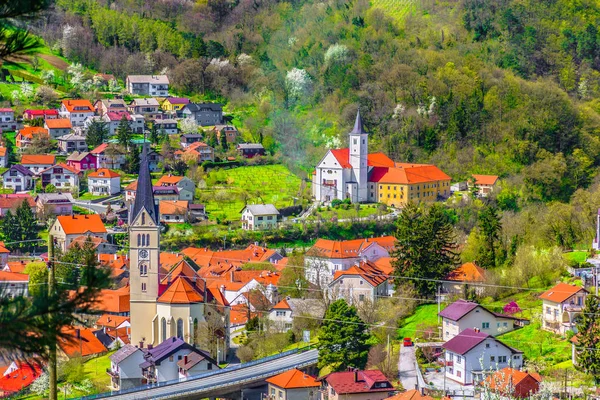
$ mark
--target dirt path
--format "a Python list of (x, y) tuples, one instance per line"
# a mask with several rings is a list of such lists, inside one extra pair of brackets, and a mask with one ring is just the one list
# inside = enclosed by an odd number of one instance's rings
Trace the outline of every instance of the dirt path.
[(45, 60), (49, 63), (54, 67), (61, 70), (64, 70), (68, 68), (69, 64), (57, 56), (45, 54), (38, 54), (38, 58), (39, 57)]

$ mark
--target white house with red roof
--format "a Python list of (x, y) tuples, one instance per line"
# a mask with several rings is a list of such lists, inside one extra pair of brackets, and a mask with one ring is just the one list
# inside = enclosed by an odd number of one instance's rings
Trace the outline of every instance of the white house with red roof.
[(121, 192), (120, 179), (120, 175), (116, 172), (105, 168), (101, 168), (88, 174), (88, 191), (96, 196), (117, 194)]
[(93, 116), (95, 112), (94, 108), (90, 101), (82, 99), (75, 100), (63, 100), (61, 104), (61, 108), (59, 110), (59, 114), (61, 118), (66, 118), (70, 120), (73, 127), (84, 126), (84, 121), (89, 117)]
[(78, 190), (79, 186), (79, 174), (75, 169), (63, 163), (60, 163), (41, 171), (41, 178), (42, 187), (46, 187), (50, 183), (60, 191), (69, 191)]
[(107, 239), (107, 231), (99, 215), (97, 214), (92, 214), (88, 215), (68, 215), (58, 216), (56, 220), (49, 231), (56, 240), (58, 245), (64, 253), (66, 252), (68, 247), (74, 239), (82, 235), (100, 237), (98, 238)]
[(344, 271), (357, 264), (362, 260), (375, 261), (383, 257), (389, 257), (394, 248), (396, 239), (392, 236), (383, 236), (383, 237), (359, 239), (343, 241), (337, 241), (322, 239), (318, 239), (314, 245), (307, 252), (305, 256), (305, 272), (307, 280), (322, 287), (328, 285), (332, 280), (336, 271)]
[(6, 271), (1, 270), (0, 273), (0, 295), (7, 297), (28, 296), (29, 275), (25, 274)]
[(563, 283), (559, 283), (541, 295), (543, 311), (542, 314), (542, 329), (550, 331), (559, 334), (565, 334), (568, 330), (576, 331), (576, 320), (583, 310), (586, 298), (588, 293), (586, 289), (580, 286)]
[(473, 186), (478, 189), (478, 195), (481, 197), (487, 197), (495, 188), (499, 180), (499, 177), (495, 175), (478, 175), (474, 174), (472, 177), (472, 181), (467, 182), (471, 188)]
[(268, 384), (268, 399), (294, 400), (316, 400), (320, 397), (319, 390), (321, 384), (317, 379), (295, 368), (269, 378), (265, 380)]
[(351, 304), (355, 304), (367, 301), (375, 302), (379, 298), (389, 296), (389, 274), (383, 271), (370, 261), (362, 261), (346, 270), (335, 271), (333, 280), (328, 286), (328, 291), (331, 297), (337, 299), (343, 298)]
[(91, 151), (90, 153), (96, 156), (97, 162), (97, 168), (122, 169), (124, 164), (126, 160), (126, 154), (116, 146), (112, 146), (110, 149), (108, 143), (103, 143)]
[(353, 371), (334, 372), (318, 379), (322, 383), (321, 400), (382, 400), (391, 396), (395, 390), (392, 384), (380, 370), (355, 370)]
[(470, 385), (481, 381), (492, 371), (496, 371), (508, 367), (519, 369), (523, 366), (523, 352), (508, 346), (492, 336), (477, 329), (468, 328), (455, 337), (444, 343), (446, 366), (445, 372), (446, 378), (457, 382), (463, 385)]

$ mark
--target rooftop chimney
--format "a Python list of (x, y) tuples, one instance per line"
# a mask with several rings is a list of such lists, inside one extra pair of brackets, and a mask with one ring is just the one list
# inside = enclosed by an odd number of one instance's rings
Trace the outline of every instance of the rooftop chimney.
[(144, 343), (145, 342), (141, 341), (139, 343), (139, 348), (142, 349), (144, 348)]
[(148, 347), (148, 351), (149, 350), (153, 349), (153, 344), (148, 344), (147, 349)]
[(354, 380), (355, 382), (359, 382), (358, 377), (358, 370), (356, 369), (354, 369)]
[(186, 354), (184, 357), (184, 365), (188, 363), (188, 357)]

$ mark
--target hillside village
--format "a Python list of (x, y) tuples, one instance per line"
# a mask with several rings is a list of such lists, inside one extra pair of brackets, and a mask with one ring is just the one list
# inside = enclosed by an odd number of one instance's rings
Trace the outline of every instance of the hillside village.
[[(162, 398), (343, 400), (578, 399), (598, 398), (600, 391), (600, 300), (598, 296), (600, 256), (600, 191), (597, 178), (595, 76), (583, 67), (595, 32), (561, 33), (571, 39), (573, 69), (563, 68), (557, 85), (534, 81), (521, 65), (516, 78), (502, 62), (491, 69), (453, 58), (483, 57), (471, 42), (496, 40), (506, 21), (492, 23), (489, 35), (472, 26), (480, 15), (469, 2), (456, 6), (466, 28), (446, 33), (436, 14), (446, 15), (441, 4), (422, 5), (396, 15), (388, 2), (256, 5), (252, 11), (243, 4), (180, 4), (169, 13), (150, 3), (143, 12), (125, 13), (123, 0), (107, 6), (99, 2), (57, 0), (30, 12), (46, 12), (44, 21), (9, 28), (40, 35), (32, 51), (2, 50), (8, 37), (1, 22), (14, 17), (0, 15), (0, 397), (21, 399), (116, 398)], [(284, 40), (269, 29), (282, 23), (295, 33)], [(535, 74), (552, 77), (551, 64), (539, 61)], [(315, 38), (300, 48), (296, 42), (305, 35)], [(86, 53), (76, 36), (91, 40)], [(108, 33), (119, 19), (123, 32)], [(381, 54), (402, 54), (388, 63)], [(237, 40), (223, 33), (235, 26)], [(279, 50), (260, 48), (261, 39)], [(335, 35), (348, 38), (327, 44)]]

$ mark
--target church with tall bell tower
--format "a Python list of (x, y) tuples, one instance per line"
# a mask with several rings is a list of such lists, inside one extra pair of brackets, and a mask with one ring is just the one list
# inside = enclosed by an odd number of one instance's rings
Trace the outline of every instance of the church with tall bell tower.
[[(197, 274), (197, 269), (184, 259), (168, 270), (161, 269), (160, 258), (160, 228), (158, 211), (153, 194), (151, 177), (148, 164), (147, 150), (145, 144), (141, 156), (136, 198), (129, 214), (130, 297), (131, 344), (146, 346), (151, 345), (155, 346), (173, 336), (181, 338), (191, 344), (196, 344), (199, 323), (205, 321), (204, 314), (208, 304), (215, 304), (215, 296), (219, 296), (218, 290), (215, 294), (206, 287), (206, 281)], [(228, 312), (224, 310), (223, 315), (228, 324)]]

